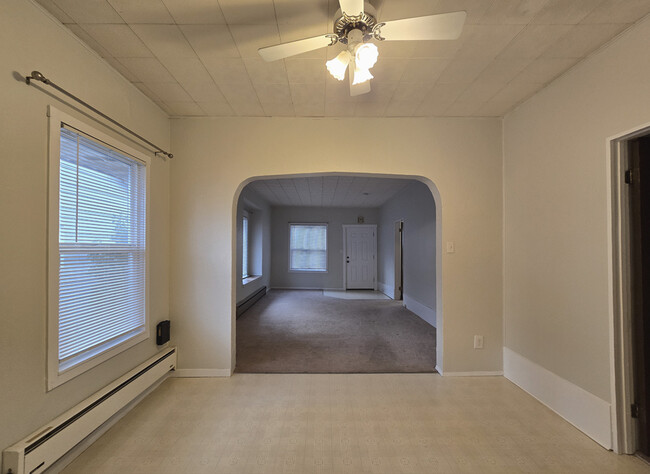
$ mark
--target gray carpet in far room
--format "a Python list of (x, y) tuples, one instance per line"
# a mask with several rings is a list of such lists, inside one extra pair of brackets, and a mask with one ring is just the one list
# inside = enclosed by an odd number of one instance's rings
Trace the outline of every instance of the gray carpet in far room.
[(323, 291), (295, 290), (272, 290), (237, 320), (237, 356), (236, 371), (243, 373), (366, 373), (435, 372), (436, 356), (436, 329), (414, 314), (403, 307), (401, 301), (387, 300), (348, 300), (323, 296)]

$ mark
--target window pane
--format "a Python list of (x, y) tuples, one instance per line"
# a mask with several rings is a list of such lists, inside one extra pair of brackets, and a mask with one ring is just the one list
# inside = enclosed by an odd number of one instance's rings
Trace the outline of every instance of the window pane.
[(290, 227), (290, 270), (327, 271), (327, 225), (322, 225), (292, 224)]
[(248, 218), (243, 216), (242, 221), (242, 278), (245, 278), (249, 276), (248, 265), (248, 246), (249, 248), (248, 239)]

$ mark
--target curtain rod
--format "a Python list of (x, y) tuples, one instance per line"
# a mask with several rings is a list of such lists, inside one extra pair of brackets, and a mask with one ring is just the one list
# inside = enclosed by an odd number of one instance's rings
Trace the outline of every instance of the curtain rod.
[(48, 79), (44, 75), (38, 71), (32, 71), (31, 76), (27, 76), (25, 80), (27, 85), (30, 85), (31, 80), (37, 80), (51, 86), (57, 90), (81, 104), (115, 125), (139, 139), (155, 149), (154, 154), (155, 155), (161, 154), (173, 159), (173, 154), (168, 152), (157, 146), (140, 135), (134, 132), (120, 123), (103, 113), (86, 102), (65, 90)]

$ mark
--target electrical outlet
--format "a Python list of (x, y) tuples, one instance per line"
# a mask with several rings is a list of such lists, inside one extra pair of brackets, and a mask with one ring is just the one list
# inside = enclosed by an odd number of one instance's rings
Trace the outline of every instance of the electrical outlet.
[(483, 336), (481, 335), (475, 335), (474, 338), (474, 349), (483, 349)]

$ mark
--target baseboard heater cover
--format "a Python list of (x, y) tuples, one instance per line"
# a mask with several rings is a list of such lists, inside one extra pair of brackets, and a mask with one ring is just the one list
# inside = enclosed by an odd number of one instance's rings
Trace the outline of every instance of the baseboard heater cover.
[(236, 316), (237, 318), (251, 307), (260, 299), (266, 294), (267, 290), (266, 286), (264, 286), (258, 290), (254, 293), (245, 299), (240, 303), (236, 307)]
[(16, 444), (3, 451), (3, 474), (35, 474), (42, 473), (61, 457), (149, 387), (170, 371), (176, 368), (177, 351), (175, 347), (164, 350), (55, 419)]

